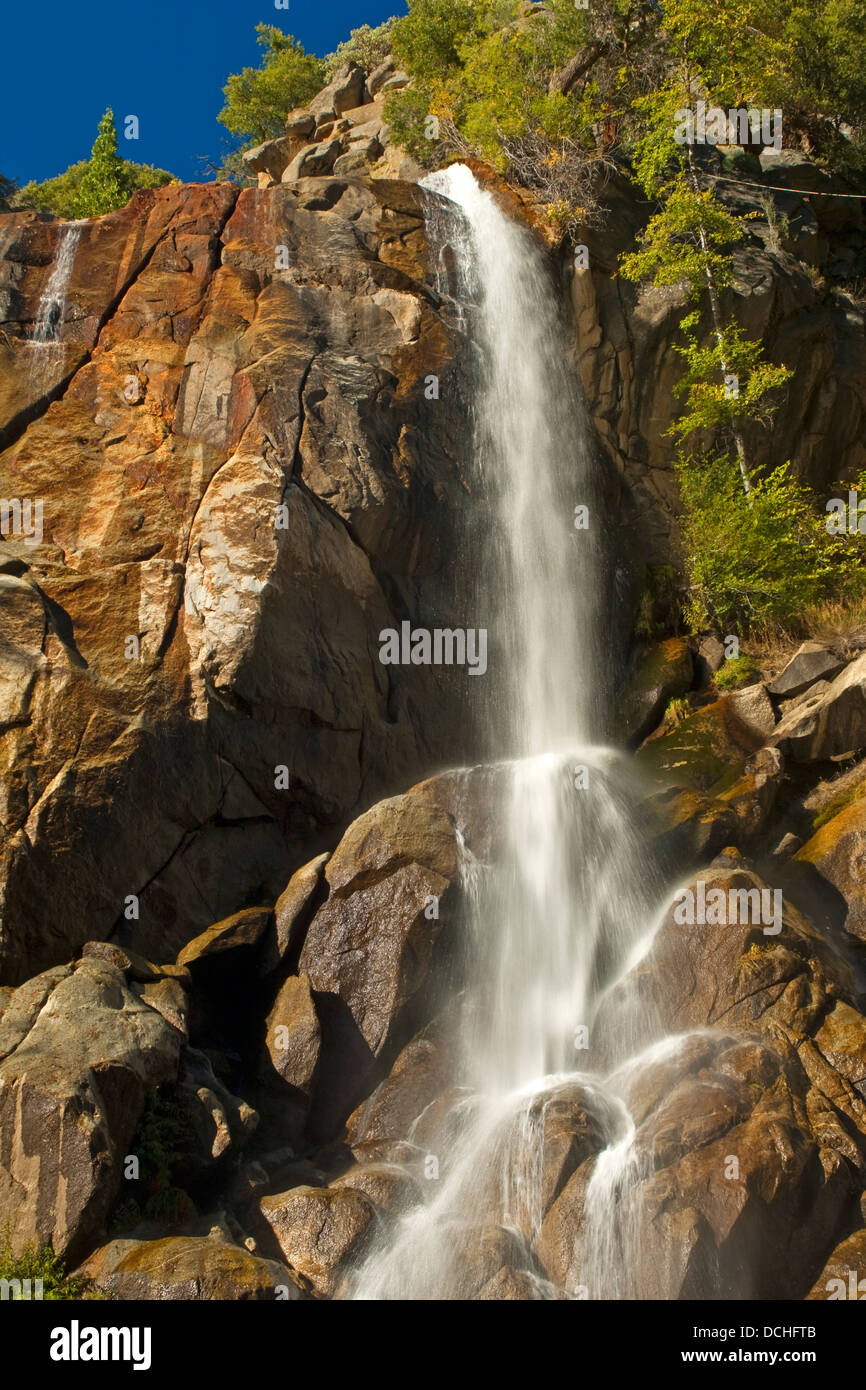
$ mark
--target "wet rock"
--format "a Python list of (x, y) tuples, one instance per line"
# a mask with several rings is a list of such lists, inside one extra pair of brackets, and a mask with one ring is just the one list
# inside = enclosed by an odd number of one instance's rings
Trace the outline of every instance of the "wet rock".
[(0, 1026), (0, 1208), (11, 1216), (10, 1235), (13, 1251), (20, 1252), (29, 1242), (52, 1245), (55, 1252), (74, 1260), (95, 1240), (120, 1186), (124, 1157), (141, 1113), (146, 1090), (177, 1078), (183, 1037), (165, 1018), (133, 994), (120, 971), (108, 962), (86, 958), (73, 970), (64, 967), (28, 983), (13, 995)]
[(364, 1193), (379, 1211), (392, 1214), (407, 1207), (419, 1198), (418, 1184), (407, 1169), (396, 1163), (358, 1163), (329, 1185), (332, 1190), (354, 1190)]
[(392, 1147), (412, 1138), (416, 1121), (448, 1086), (451, 1081), (454, 1061), (451, 1050), (430, 1029), (403, 1048), (393, 1065), (389, 1074), (372, 1093), (353, 1113), (346, 1122), (347, 1143), (354, 1149), (362, 1146), (365, 1152), (388, 1152)]
[(351, 1189), (324, 1189), (300, 1186), (283, 1193), (262, 1198), (259, 1205), (262, 1215), (272, 1230), (286, 1261), (316, 1294), (330, 1298), (348, 1266), (360, 1253), (374, 1217), (374, 1205), (364, 1193)]
[(261, 1258), (218, 1237), (171, 1237), (152, 1241), (115, 1240), (95, 1251), (76, 1273), (106, 1293), (121, 1300), (168, 1301), (182, 1300), (255, 1301), (281, 1300), (298, 1301), (304, 1297), (295, 1276), (279, 1263)]
[(476, 1301), (557, 1301), (568, 1300), (567, 1294), (526, 1269), (516, 1269), (512, 1266), (505, 1266), (472, 1297)]
[(664, 786), (675, 784), (718, 795), (729, 788), (743, 773), (746, 763), (764, 741), (762, 735), (741, 722), (727, 697), (692, 712), (672, 729), (659, 733), (642, 745), (635, 758), (637, 767), (658, 784)]
[(832, 681), (845, 665), (844, 661), (822, 643), (809, 641), (803, 643), (781, 672), (767, 687), (768, 693), (778, 700), (788, 700), (800, 695), (818, 680)]
[(332, 1125), (347, 1114), (360, 1099), (376, 1059), (401, 1042), (400, 1034), (408, 1008), (428, 982), (437, 938), (450, 910), (447, 894), (458, 876), (458, 845), (453, 825), (441, 808), (423, 797), (408, 795), (381, 802), (351, 826), (324, 870), (331, 894), (311, 923), (300, 959), (300, 969), (309, 976), (323, 1022), (323, 1071), (320, 1093), (323, 1125)]

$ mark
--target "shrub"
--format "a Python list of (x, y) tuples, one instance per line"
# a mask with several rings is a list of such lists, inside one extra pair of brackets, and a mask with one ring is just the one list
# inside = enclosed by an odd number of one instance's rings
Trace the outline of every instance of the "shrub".
[(391, 18), (374, 28), (366, 24), (352, 31), (348, 39), (340, 44), (334, 52), (325, 58), (327, 75), (330, 80), (344, 64), (353, 63), (363, 68), (368, 74), (381, 64), (391, 50), (392, 40), (392, 31), (397, 19)]
[(105, 1298), (104, 1294), (91, 1288), (86, 1281), (69, 1276), (62, 1261), (49, 1246), (40, 1247), (32, 1242), (18, 1258), (12, 1255), (10, 1241), (7, 1228), (0, 1251), (0, 1279), (10, 1280), (31, 1281), (31, 1291), (36, 1280), (42, 1280), (42, 1300), (47, 1301), (93, 1299), (97, 1300)]
[(753, 659), (748, 654), (743, 654), (735, 658), (728, 659), (714, 676), (714, 685), (721, 690), (737, 690), (751, 683), (758, 674), (758, 669)]
[(802, 631), (804, 608), (831, 594), (852, 596), (864, 592), (864, 552), (861, 538), (828, 535), (825, 517), (817, 510), (806, 488), (793, 477), (787, 464), (754, 481), (751, 496), (744, 494), (735, 464), (725, 457), (715, 457), (701, 465), (680, 460), (678, 471), (684, 507), (683, 530), (689, 591), (684, 613), (693, 631)]

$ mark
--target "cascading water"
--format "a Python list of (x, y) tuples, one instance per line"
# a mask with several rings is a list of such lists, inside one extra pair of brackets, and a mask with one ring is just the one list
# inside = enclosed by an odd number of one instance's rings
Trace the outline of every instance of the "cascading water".
[[(608, 1144), (589, 1198), (585, 1268), (597, 1284), (611, 1255), (610, 1231), (621, 1190), (634, 1168), (631, 1119), (616, 1085), (604, 1079), (654, 1033), (621, 981), (649, 936), (659, 885), (635, 824), (627, 775), (618, 755), (597, 746), (605, 695), (601, 558), (587, 435), (546, 258), (529, 231), (507, 216), (464, 165), (429, 177), (431, 242), (438, 241), (460, 304), (460, 319), (477, 346), (476, 467), (485, 509), (485, 540), (472, 562), (478, 577), (477, 618), (488, 621), (494, 655), (487, 677), (485, 718), (505, 763), (505, 852), (493, 868), (466, 861), (464, 889), (471, 906), (471, 961), (458, 1024), (461, 1088), (440, 1127), (441, 1177), (426, 1184), (428, 1200), (402, 1217), (357, 1272), (351, 1296), (364, 1299), (443, 1299), (467, 1297), (477, 1287), (478, 1247), (493, 1238), (511, 1243), (500, 1260), (523, 1268), (536, 1298), (562, 1297), (533, 1271), (530, 1251), (544, 1213), (545, 1146), (560, 1114), (589, 1110)], [(575, 529), (575, 510), (589, 505), (590, 530)]]
[(60, 338), (68, 289), (84, 223), (84, 220), (66, 222), (62, 228), (50, 274), (38, 303), (36, 317), (29, 341), (35, 355), (31, 371), (32, 378), (41, 385), (48, 376)]

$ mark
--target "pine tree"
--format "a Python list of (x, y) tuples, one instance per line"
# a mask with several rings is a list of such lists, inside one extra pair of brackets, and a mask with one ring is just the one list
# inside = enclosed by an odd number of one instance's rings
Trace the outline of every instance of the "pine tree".
[(117, 150), (117, 134), (113, 112), (109, 107), (100, 120), (97, 134), (86, 171), (81, 181), (76, 202), (76, 217), (96, 216), (124, 206), (130, 195), (126, 167)]

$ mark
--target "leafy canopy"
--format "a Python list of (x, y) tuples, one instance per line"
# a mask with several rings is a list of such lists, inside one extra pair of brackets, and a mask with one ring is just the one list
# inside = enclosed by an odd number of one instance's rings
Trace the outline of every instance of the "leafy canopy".
[(234, 135), (260, 143), (283, 135), (286, 116), (290, 110), (308, 103), (329, 79), (325, 61), (307, 53), (299, 41), (272, 25), (260, 23), (256, 28), (258, 42), (265, 51), (259, 68), (246, 67), (238, 74), (230, 75), (224, 88), (225, 104), (217, 118)]

